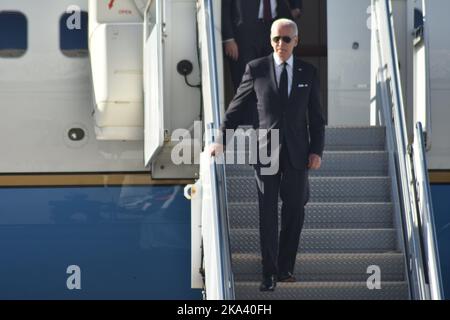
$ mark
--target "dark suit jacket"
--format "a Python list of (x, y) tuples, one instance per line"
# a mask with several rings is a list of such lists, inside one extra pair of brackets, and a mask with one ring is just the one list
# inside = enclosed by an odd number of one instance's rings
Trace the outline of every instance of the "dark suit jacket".
[[(280, 105), (281, 101), (278, 90), (275, 72), (273, 54), (265, 57), (251, 61), (247, 66), (243, 79), (226, 113), (221, 129), (224, 135), (226, 129), (236, 129), (239, 125), (243, 114), (248, 112), (247, 108), (256, 107), (254, 129), (268, 129), (269, 134), (271, 129), (280, 129), (280, 142), (285, 137), (291, 163), (297, 169), (304, 169), (308, 162), (309, 154), (314, 153), (323, 156), (325, 123), (319, 99), (319, 82), (317, 70), (311, 65), (294, 57), (293, 79), (292, 87), (287, 106)], [(256, 103), (247, 103), (252, 100), (256, 100)]]
[(302, 9), (302, 0), (289, 0), (289, 4), (291, 8), (292, 9), (297, 8)]
[[(258, 19), (260, 4), (260, 0), (222, 0), (222, 36), (223, 40), (234, 38), (236, 38), (237, 34), (244, 34), (248, 37), (251, 37), (254, 28)], [(287, 0), (277, 0), (277, 18), (292, 18)], [(296, 2), (297, 0), (288, 0)]]

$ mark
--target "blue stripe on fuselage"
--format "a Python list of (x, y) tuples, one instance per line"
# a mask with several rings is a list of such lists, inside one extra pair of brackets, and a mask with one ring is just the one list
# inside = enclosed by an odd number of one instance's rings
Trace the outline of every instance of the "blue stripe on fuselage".
[[(183, 186), (126, 186), (120, 187), (4, 188), (0, 189), (0, 299), (201, 299), (200, 290), (190, 290), (190, 202), (183, 198)], [(70, 275), (65, 272), (70, 265), (78, 265), (81, 270), (81, 290), (68, 290), (66, 283)]]

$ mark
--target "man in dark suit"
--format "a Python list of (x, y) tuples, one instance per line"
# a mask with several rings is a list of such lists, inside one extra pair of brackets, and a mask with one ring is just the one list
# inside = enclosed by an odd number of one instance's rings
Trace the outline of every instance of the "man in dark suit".
[(301, 4), (301, 0), (222, 0), (222, 36), (225, 54), (229, 58), (232, 79), (235, 91), (241, 81), (247, 63), (254, 59), (268, 55), (271, 51), (271, 47), (267, 40), (270, 34), (270, 28), (272, 23), (275, 19), (296, 17), (300, 14)]
[[(255, 167), (259, 201), (260, 235), (260, 242), (262, 254), (263, 280), (260, 287), (260, 291), (274, 291), (277, 281), (292, 282), (297, 281), (293, 275), (300, 235), (304, 220), (304, 207), (309, 197), (308, 190), (308, 169), (320, 169), (324, 143), (325, 122), (319, 100), (319, 83), (317, 70), (311, 65), (293, 57), (293, 51), (298, 42), (298, 32), (296, 23), (287, 19), (281, 19), (274, 22), (271, 32), (271, 44), (274, 52), (268, 56), (251, 61), (247, 66), (241, 83), (225, 115), (221, 130), (224, 136), (227, 129), (236, 129), (241, 123), (242, 116), (251, 108), (257, 108), (253, 111), (257, 115), (253, 127), (266, 132), (265, 138), (269, 137), (269, 142), (265, 143), (260, 135), (257, 142), (260, 156), (262, 146), (274, 151), (273, 144), (279, 144), (275, 152), (270, 153), (271, 161), (277, 163), (278, 170), (273, 174), (264, 174), (265, 167), (259, 156)], [(278, 235), (278, 198), (279, 192), (283, 203), (281, 213), (281, 231)], [(223, 145), (216, 143), (211, 146), (210, 153), (213, 157), (222, 151)], [(279, 132), (279, 140), (270, 139)]]
[(291, 10), (291, 14), (292, 18), (297, 19), (301, 16), (302, 12), (302, 0), (289, 0), (289, 5)]

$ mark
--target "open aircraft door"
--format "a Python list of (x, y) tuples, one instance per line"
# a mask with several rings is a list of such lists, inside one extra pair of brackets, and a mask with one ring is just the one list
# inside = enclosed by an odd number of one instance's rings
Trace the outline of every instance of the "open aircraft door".
[(199, 170), (195, 157), (201, 152), (193, 148), (201, 142), (201, 132), (196, 134), (195, 128), (199, 127), (202, 110), (201, 100), (200, 73), (196, 27), (196, 0), (150, 0), (145, 8), (144, 19), (143, 45), (144, 101), (144, 163), (151, 171), (152, 179), (193, 179)]
[(165, 139), (164, 126), (164, 77), (163, 73), (164, 61), (163, 21), (163, 0), (150, 0), (147, 5), (144, 17), (144, 161), (146, 166), (150, 167), (151, 163), (161, 150), (164, 144)]

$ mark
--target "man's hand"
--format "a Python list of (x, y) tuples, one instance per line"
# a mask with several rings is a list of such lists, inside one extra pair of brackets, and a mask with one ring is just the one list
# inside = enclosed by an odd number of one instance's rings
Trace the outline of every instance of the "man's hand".
[(238, 46), (235, 40), (231, 40), (224, 43), (225, 49), (225, 54), (233, 60), (236, 61), (238, 60), (239, 54)]
[(210, 145), (209, 150), (209, 154), (212, 158), (214, 156), (218, 156), (222, 154), (223, 152), (223, 144), (218, 143), (214, 143)]
[(309, 157), (308, 169), (312, 169), (316, 170), (320, 168), (321, 166), (321, 158), (319, 155), (315, 154), (310, 154)]
[(294, 8), (296, 9), (292, 9), (291, 12), (292, 17), (295, 19), (299, 18), (301, 14), (301, 10), (298, 8)]

